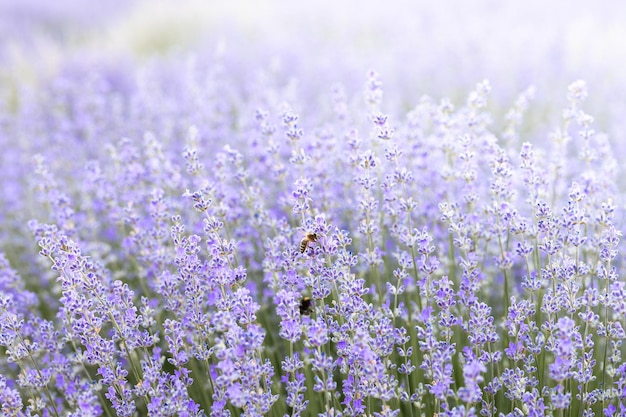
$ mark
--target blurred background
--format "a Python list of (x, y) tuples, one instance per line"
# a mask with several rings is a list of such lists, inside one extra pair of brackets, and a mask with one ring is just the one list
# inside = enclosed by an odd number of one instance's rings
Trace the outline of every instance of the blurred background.
[(105, 2), (62, 0), (51, 2), (32, 0), (0, 0), (0, 97), (7, 112), (17, 110), (24, 88), (37, 87), (60, 75), (79, 74), (97, 69), (122, 86), (132, 83), (133, 69), (155, 61), (167, 62), (175, 68), (191, 56), (209, 60), (218, 56), (229, 63), (228, 71), (263, 69), (282, 79), (293, 88), (328, 91), (333, 83), (341, 82), (350, 93), (361, 90), (368, 70), (375, 69), (383, 79), (386, 101), (405, 111), (417, 103), (420, 96), (449, 97), (458, 104), (480, 80), (488, 79), (493, 86), (492, 101), (493, 108), (507, 110), (518, 94), (531, 85), (536, 87), (534, 119), (557, 118), (564, 105), (567, 85), (578, 79), (584, 79), (590, 88), (587, 109), (596, 119), (597, 126), (609, 134), (618, 149), (626, 141), (624, 121), (626, 89), (626, 1), (541, 0), (509, 1), (486, 0), (396, 1), (355, 1), (309, 0), (294, 2), (276, 0), (244, 1), (109, 0)]
[(69, 61), (97, 62), (119, 59), (147, 59), (190, 51), (202, 51), (218, 45), (226, 52), (249, 54), (249, 59), (290, 64), (303, 71), (330, 73), (374, 66), (389, 83), (410, 82), (410, 86), (442, 94), (465, 82), (473, 84), (483, 78), (489, 78), (497, 89), (520, 89), (529, 83), (566, 85), (573, 77), (590, 78), (591, 88), (605, 88), (608, 83), (623, 84), (622, 72), (626, 54), (626, 3), (615, 0), (586, 1), (578, 0), (526, 1), (462, 0), (422, 1), (397, 0), (388, 2), (311, 0), (292, 2), (277, 0), (243, 1), (108, 0), (104, 3), (81, 0), (38, 1), (34, 0), (0, 0), (0, 55), (3, 79), (49, 76)]

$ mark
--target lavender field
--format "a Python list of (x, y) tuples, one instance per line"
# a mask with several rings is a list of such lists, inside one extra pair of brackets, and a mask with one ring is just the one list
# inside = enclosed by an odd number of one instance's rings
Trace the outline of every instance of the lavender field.
[(258, 1), (207, 2), (62, 0), (55, 3), (0, 0), (0, 416), (321, 416), (325, 417), (626, 416), (626, 270), (624, 241), (626, 189), (622, 160), (626, 157), (626, 4), (616, 1), (412, 1)]

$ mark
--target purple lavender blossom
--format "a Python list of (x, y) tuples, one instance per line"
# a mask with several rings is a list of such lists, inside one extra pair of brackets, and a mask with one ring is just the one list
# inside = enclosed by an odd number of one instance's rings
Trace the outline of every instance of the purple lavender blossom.
[[(91, 29), (91, 20), (71, 1), (52, 13), (31, 2), (18, 8), (0, 5), (15, 22), (30, 21), (32, 33), (20, 33), (14, 23), (0, 28), (0, 97), (0, 407), (2, 415), (175, 416), (562, 416), (623, 415), (626, 396), (624, 353), (626, 301), (622, 235), (625, 228), (620, 160), (623, 104), (612, 98), (624, 90), (616, 70), (599, 74), (590, 70), (603, 59), (576, 59), (562, 43), (568, 32), (549, 5), (541, 5), (542, 14), (558, 30), (535, 34), (536, 10), (528, 33), (512, 35), (510, 18), (521, 6), (508, 5), (495, 9), (479, 0), (474, 9), (460, 3), (439, 12), (434, 6), (404, 4), (404, 13), (359, 3), (359, 27), (377, 27), (376, 34), (356, 30), (353, 11), (333, 4), (333, 15), (316, 19), (324, 7), (302, 2), (303, 11), (268, 2), (243, 31), (233, 16), (200, 25), (210, 34), (191, 55), (175, 23), (162, 25), (141, 1), (131, 11), (147, 21), (146, 33), (125, 27), (139, 24), (131, 14), (97, 21), (125, 39), (122, 43)], [(490, 43), (458, 30), (484, 12), (498, 17), (472, 28), (478, 33), (488, 26)], [(164, 4), (165, 15), (192, 13), (190, 27), (204, 18), (204, 8), (189, 4), (174, 11)], [(515, 50), (515, 40), (525, 47), (507, 64), (493, 58), (492, 50)], [(431, 28), (455, 22), (454, 36), (432, 36)], [(289, 15), (289, 22), (269, 25), (267, 15)], [(622, 21), (624, 9), (612, 3), (612, 22)], [(574, 3), (558, 13), (575, 18), (580, 5)], [(280, 27), (289, 37), (270, 36), (269, 27)], [(465, 67), (474, 52), (479, 59), (471, 72)], [(383, 44), (395, 58), (376, 52)], [(301, 15), (324, 24), (304, 24)], [(419, 25), (401, 24), (420, 16)], [(533, 63), (550, 61), (538, 70)]]

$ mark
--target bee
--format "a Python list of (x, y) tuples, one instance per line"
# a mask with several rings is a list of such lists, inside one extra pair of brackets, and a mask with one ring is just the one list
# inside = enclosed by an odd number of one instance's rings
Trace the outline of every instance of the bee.
[(300, 314), (303, 315), (308, 315), (311, 313), (312, 309), (312, 301), (311, 301), (310, 297), (303, 297), (300, 302), (299, 309)]
[(305, 237), (301, 240), (299, 247), (300, 253), (304, 253), (310, 243), (315, 242), (317, 241), (318, 237), (316, 233), (307, 233)]

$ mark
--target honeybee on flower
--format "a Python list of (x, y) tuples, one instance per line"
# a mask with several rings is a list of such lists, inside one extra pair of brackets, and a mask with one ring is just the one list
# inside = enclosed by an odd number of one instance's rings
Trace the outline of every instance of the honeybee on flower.
[(311, 297), (303, 297), (300, 302), (299, 307), (299, 311), (301, 315), (310, 315), (310, 314), (312, 310), (312, 302), (310, 298)]
[(318, 237), (316, 233), (307, 233), (305, 237), (301, 240), (299, 247), (300, 253), (304, 253), (306, 250), (309, 244), (316, 242), (317, 242)]

